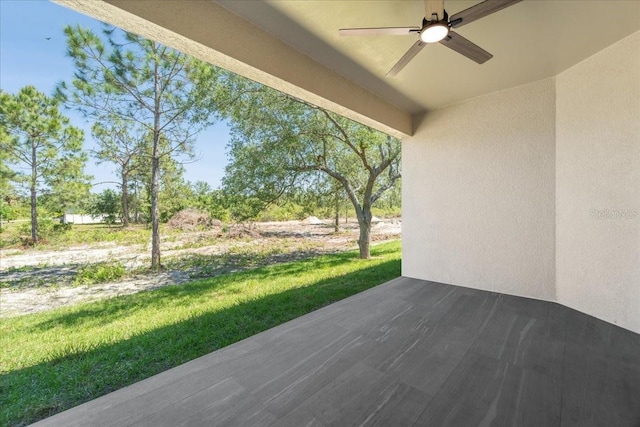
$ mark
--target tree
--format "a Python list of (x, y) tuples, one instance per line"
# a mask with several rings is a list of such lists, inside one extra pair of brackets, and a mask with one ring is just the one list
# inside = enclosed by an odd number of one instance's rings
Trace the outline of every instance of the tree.
[[(159, 213), (161, 222), (166, 222), (178, 211), (185, 208), (191, 195), (191, 189), (184, 179), (185, 168), (182, 163), (170, 156), (162, 156), (159, 161), (158, 198)], [(151, 218), (152, 178), (152, 152), (151, 135), (144, 138), (144, 148), (140, 155), (136, 156), (132, 164), (133, 172), (130, 177), (133, 185), (139, 189), (138, 196), (142, 200), (138, 200), (138, 204), (145, 212), (147, 218)], [(169, 148), (169, 141), (161, 136), (159, 146), (161, 152), (166, 152)]]
[(340, 231), (340, 218), (341, 212), (345, 211), (345, 220), (346, 218), (346, 212), (352, 204), (346, 196), (344, 189), (340, 183), (326, 174), (316, 174), (315, 180), (309, 188), (305, 188), (295, 199), (298, 204), (302, 206), (309, 212), (319, 212), (323, 215), (333, 217), (334, 229), (336, 233)]
[(194, 184), (189, 183), (191, 190), (192, 196), (191, 207), (195, 208), (201, 211), (207, 211), (207, 212), (211, 209), (214, 202), (213, 190), (210, 184), (206, 182), (202, 181), (196, 181)]
[(103, 192), (96, 195), (92, 198), (92, 202), (89, 207), (89, 212), (94, 218), (103, 216), (105, 222), (110, 226), (116, 222), (117, 220), (122, 218), (121, 203), (121, 197), (113, 189), (105, 189)]
[(58, 111), (58, 101), (38, 91), (32, 86), (25, 86), (15, 96), (0, 90), (0, 150), (4, 152), (7, 162), (17, 168), (25, 171), (14, 170), (13, 180), (28, 184), (30, 194), (31, 236), (33, 244), (38, 243), (38, 194), (44, 190), (58, 196), (59, 203), (73, 203), (79, 192), (87, 191), (89, 186), (88, 179), (82, 172), (87, 159), (86, 154), (82, 151), (83, 139), (83, 132), (70, 124), (70, 120)]
[(130, 196), (129, 191), (129, 183), (133, 174), (141, 163), (135, 159), (144, 155), (145, 143), (143, 136), (132, 133), (138, 128), (135, 123), (130, 120), (124, 120), (117, 116), (111, 116), (104, 122), (97, 122), (92, 127), (92, 135), (100, 147), (93, 152), (99, 164), (106, 161), (116, 164), (116, 172), (119, 176), (119, 186), (121, 190), (120, 198), (122, 223), (124, 227), (128, 226), (131, 220), (129, 209)]
[(206, 212), (213, 218), (223, 221), (228, 221), (231, 217), (228, 198), (221, 189), (213, 189), (209, 183), (202, 181), (197, 181), (191, 185), (190, 183), (192, 198), (188, 203), (189, 207), (195, 208), (201, 211)]
[[(84, 114), (99, 122), (115, 117), (137, 124), (140, 132), (151, 135), (151, 216), (152, 234), (151, 269), (160, 269), (160, 238), (159, 233), (160, 211), (159, 204), (160, 162), (163, 157), (173, 157), (182, 153), (188, 153), (193, 143), (193, 136), (211, 123), (213, 109), (212, 100), (218, 83), (219, 69), (150, 40), (112, 28), (105, 29), (103, 38), (80, 26), (67, 26), (65, 30), (67, 49), (76, 69), (75, 77), (70, 85), (63, 83), (58, 86), (58, 93)], [(167, 149), (162, 149), (161, 138), (168, 140)]]
[(324, 174), (340, 186), (353, 206), (358, 220), (360, 232), (358, 243), (361, 258), (370, 258), (371, 209), (374, 203), (400, 179), (400, 144), (398, 140), (340, 116), (245, 79), (229, 79), (227, 97), (234, 100), (227, 112), (232, 120), (229, 150), (231, 161), (227, 167), (223, 183), (227, 190), (250, 197), (255, 197), (268, 204), (300, 187), (308, 187), (319, 174)]
[[(3, 221), (7, 220), (14, 219), (14, 209), (12, 209), (12, 205), (16, 197), (15, 187), (12, 184), (12, 180), (15, 179), (15, 172), (8, 166), (9, 152), (5, 150), (0, 150), (0, 231), (3, 226)], [(0, 127), (0, 142), (8, 137), (7, 135), (3, 135), (5, 131), (4, 127)]]

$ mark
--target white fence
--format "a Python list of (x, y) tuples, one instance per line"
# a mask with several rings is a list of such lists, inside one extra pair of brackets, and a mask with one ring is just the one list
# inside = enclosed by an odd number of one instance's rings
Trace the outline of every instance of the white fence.
[(70, 223), (77, 224), (94, 224), (103, 223), (106, 215), (99, 215), (95, 216), (82, 214), (64, 214), (63, 219), (62, 217), (62, 222), (66, 224)]

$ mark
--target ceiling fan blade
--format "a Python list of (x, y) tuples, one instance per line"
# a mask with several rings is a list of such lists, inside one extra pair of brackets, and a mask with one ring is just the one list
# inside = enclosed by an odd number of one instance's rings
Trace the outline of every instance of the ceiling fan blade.
[(376, 28), (355, 28), (339, 29), (339, 36), (356, 36), (379, 35), (407, 35), (419, 32), (421, 28), (417, 27), (380, 27)]
[(419, 39), (400, 59), (386, 75), (387, 76), (395, 76), (416, 56), (422, 49), (426, 44)]
[(460, 35), (450, 30), (449, 33), (445, 39), (441, 40), (440, 43), (453, 50), (480, 64), (482, 64), (493, 57), (493, 55)]
[(472, 22), (476, 20), (496, 12), (523, 0), (486, 0), (481, 3), (477, 4), (454, 15), (450, 19), (450, 21), (452, 28), (457, 28)]
[[(444, 0), (424, 0), (425, 6), (425, 18), (427, 21), (440, 20), (444, 19)], [(432, 17), (436, 13), (437, 18)]]

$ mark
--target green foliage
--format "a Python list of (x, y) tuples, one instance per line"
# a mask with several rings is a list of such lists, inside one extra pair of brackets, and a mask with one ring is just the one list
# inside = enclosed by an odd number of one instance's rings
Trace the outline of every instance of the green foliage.
[(14, 220), (18, 218), (21, 212), (20, 206), (20, 202), (8, 195), (6, 195), (0, 199), (0, 225), (6, 221)]
[(122, 278), (126, 275), (127, 271), (124, 265), (119, 262), (102, 262), (104, 263), (89, 264), (79, 269), (74, 279), (74, 284), (79, 285), (86, 285), (109, 282), (116, 281)]
[[(49, 246), (53, 240), (57, 243), (64, 240), (64, 236), (72, 231), (73, 225), (69, 223), (67, 224), (63, 223), (57, 218), (53, 218), (49, 216), (38, 217), (38, 227), (40, 239), (39, 244), (43, 248)], [(31, 246), (33, 243), (30, 237), (30, 224), (26, 223), (21, 223), (15, 227), (16, 235), (12, 236), (7, 236), (6, 246), (14, 246), (19, 243), (22, 246)], [(48, 215), (46, 211), (42, 214)], [(13, 237), (13, 242), (11, 237)]]
[(236, 101), (225, 111), (231, 118), (231, 138), (228, 149), (231, 160), (226, 169), (223, 184), (226, 192), (241, 197), (243, 201), (256, 200), (246, 217), (256, 217), (258, 213), (277, 201), (286, 198), (291, 199), (310, 190), (315, 191), (316, 199), (324, 199), (319, 205), (332, 205), (337, 213), (344, 204), (345, 197), (352, 205), (360, 224), (359, 252), (364, 259), (369, 257), (371, 218), (371, 208), (400, 178), (400, 142), (394, 138), (318, 107), (313, 106), (246, 79), (229, 77), (226, 86), (229, 98)]
[(400, 274), (400, 243), (395, 242), (373, 247), (374, 260), (362, 260), (353, 252), (324, 256), (297, 262), (282, 264), (161, 289), (36, 314), (4, 319), (0, 325), (0, 405), (0, 425), (24, 425), (163, 371), (396, 277)]
[(124, 119), (114, 114), (109, 114), (104, 122), (97, 122), (92, 127), (92, 134), (99, 147), (94, 153), (94, 157), (98, 160), (98, 163), (107, 162), (114, 163), (119, 179), (120, 191), (120, 214), (124, 226), (128, 225), (131, 220), (130, 207), (132, 203), (131, 196), (129, 192), (130, 187), (136, 188), (139, 183), (131, 182), (135, 177), (135, 172), (144, 165), (136, 159), (145, 155), (145, 143), (149, 142), (140, 132), (139, 126), (129, 119)]
[(73, 227), (73, 223), (65, 223), (59, 222), (61, 223), (54, 223), (53, 226), (53, 231), (58, 233), (71, 231)]
[[(38, 229), (40, 238), (48, 239), (54, 234), (56, 222), (48, 216), (48, 212), (42, 212), (44, 216), (38, 216)], [(31, 225), (28, 223), (23, 223), (18, 226), (18, 231), (21, 237), (21, 242), (28, 242), (30, 238), (31, 229)]]
[(390, 217), (401, 217), (401, 210), (400, 206), (390, 206), (386, 207), (376, 208), (377, 207), (372, 208), (372, 214), (377, 217), (381, 218)]
[[(159, 160), (159, 179), (158, 186), (159, 218), (160, 222), (167, 222), (174, 214), (190, 205), (193, 198), (192, 188), (184, 179), (185, 168), (181, 163), (171, 156), (162, 156)], [(152, 146), (147, 135), (147, 142), (143, 151), (132, 159), (131, 167), (132, 171), (129, 175), (129, 186), (138, 189), (137, 195), (140, 199), (137, 206), (143, 211), (136, 219), (151, 223), (152, 175), (152, 164), (153, 158), (151, 150)], [(162, 137), (160, 143), (161, 151), (169, 150), (168, 141)]]
[[(82, 130), (70, 125), (69, 119), (61, 114), (58, 109), (59, 103), (57, 99), (48, 97), (33, 86), (25, 86), (17, 94), (12, 95), (0, 90), (0, 149), (3, 165), (0, 169), (0, 183), (6, 188), (6, 181), (10, 180), (24, 185), (29, 189), (31, 204), (31, 238), (34, 244), (39, 241), (37, 196), (45, 191), (51, 200), (57, 200), (49, 206), (57, 213), (64, 212), (65, 208), (76, 203), (88, 194), (89, 182), (83, 171), (88, 156), (81, 150), (84, 138)], [(12, 166), (11, 174), (6, 173), (7, 165)]]
[(121, 216), (121, 196), (112, 189), (105, 189), (102, 193), (95, 195), (89, 207), (89, 212), (93, 217), (97, 217), (104, 214), (104, 222), (112, 226)]
[(225, 200), (232, 219), (237, 222), (256, 221), (261, 212), (263, 212), (267, 205), (264, 201), (256, 197), (247, 196), (242, 194), (233, 194), (225, 191)]
[(272, 204), (262, 212), (259, 218), (260, 221), (285, 221), (289, 220), (302, 219), (307, 216), (304, 208), (301, 206), (292, 202), (287, 201), (281, 204)]
[(191, 189), (187, 182), (183, 179), (184, 173), (184, 166), (175, 162), (161, 168), (159, 194), (160, 222), (166, 222), (179, 211), (188, 207), (190, 199), (192, 199)]
[[(15, 187), (14, 182), (17, 174), (9, 165), (10, 151), (0, 149), (0, 229), (4, 221), (16, 219), (18, 215), (16, 204), (20, 201), (20, 199)], [(7, 140), (6, 129), (4, 126), (0, 126), (0, 141)]]
[[(86, 116), (105, 125), (95, 131), (96, 135), (116, 133), (124, 125), (129, 129), (123, 140), (114, 139), (118, 152), (126, 151), (124, 145), (139, 147), (131, 138), (142, 138), (141, 142), (147, 156), (141, 157), (150, 161), (149, 167), (137, 170), (151, 171), (147, 181), (152, 235), (151, 266), (155, 269), (160, 268), (160, 245), (159, 226), (162, 214), (160, 205), (175, 202), (175, 197), (183, 189), (174, 187), (161, 199), (161, 174), (170, 172), (160, 164), (165, 159), (175, 159), (179, 156), (193, 158), (193, 136), (213, 122), (213, 114), (216, 110), (215, 97), (221, 71), (217, 68), (153, 41), (113, 28), (105, 28), (102, 37), (80, 26), (69, 26), (64, 29), (67, 42), (67, 52), (73, 61), (76, 70), (74, 80), (69, 84), (63, 83), (58, 88), (58, 93)], [(176, 203), (164, 212), (164, 219), (183, 207)], [(121, 156), (105, 152), (103, 158), (112, 161)], [(168, 183), (175, 183), (165, 178), (165, 191)]]
[(209, 213), (210, 217), (225, 222), (231, 220), (231, 214), (227, 197), (222, 190), (216, 189), (214, 191), (208, 183), (202, 181), (198, 181), (191, 185), (191, 200), (189, 201), (190, 207)]

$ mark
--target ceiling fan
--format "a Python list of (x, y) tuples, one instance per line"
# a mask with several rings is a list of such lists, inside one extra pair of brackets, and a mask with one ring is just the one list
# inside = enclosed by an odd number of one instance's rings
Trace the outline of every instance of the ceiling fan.
[(348, 28), (339, 30), (339, 35), (344, 36), (379, 35), (418, 35), (418, 40), (400, 59), (387, 74), (387, 76), (395, 76), (420, 52), (425, 45), (438, 42), (476, 62), (481, 64), (492, 58), (491, 54), (452, 30), (467, 24), (519, 2), (523, 0), (486, 0), (454, 15), (450, 19), (444, 8), (444, 0), (424, 0), (425, 6), (425, 16), (420, 27), (389, 27), (367, 28)]

